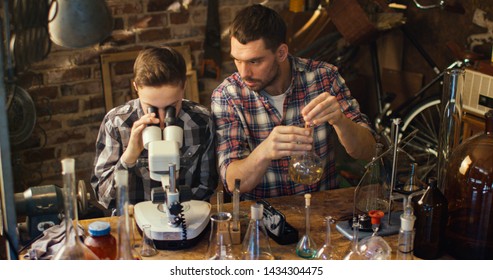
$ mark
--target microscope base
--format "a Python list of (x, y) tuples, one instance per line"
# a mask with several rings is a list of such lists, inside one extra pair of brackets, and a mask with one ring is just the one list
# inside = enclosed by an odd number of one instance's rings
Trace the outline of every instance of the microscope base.
[(150, 201), (142, 202), (135, 205), (134, 210), (135, 219), (140, 232), (144, 224), (151, 224), (151, 237), (154, 241), (156, 248), (163, 250), (177, 250), (189, 248), (195, 245), (201, 238), (204, 234), (205, 230), (209, 224), (210, 218), (211, 206), (208, 202), (193, 200), (187, 202), (182, 203), (184, 210), (183, 215), (185, 219), (186, 229), (186, 239), (184, 238), (185, 234), (182, 226), (172, 227), (168, 224), (168, 218), (167, 214), (160, 210), (159, 204), (154, 204)]

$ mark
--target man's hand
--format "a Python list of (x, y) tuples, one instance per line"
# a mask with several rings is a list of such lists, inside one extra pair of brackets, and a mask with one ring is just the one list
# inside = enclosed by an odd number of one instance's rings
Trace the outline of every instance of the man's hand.
[(302, 153), (311, 149), (312, 147), (313, 138), (310, 134), (310, 129), (293, 126), (276, 126), (265, 140), (259, 146), (262, 154), (264, 154), (267, 159), (274, 160), (293, 155)]
[(318, 96), (303, 108), (302, 113), (306, 122), (316, 126), (327, 122), (331, 125), (337, 125), (344, 116), (341, 109), (336, 97), (331, 95), (326, 91)]

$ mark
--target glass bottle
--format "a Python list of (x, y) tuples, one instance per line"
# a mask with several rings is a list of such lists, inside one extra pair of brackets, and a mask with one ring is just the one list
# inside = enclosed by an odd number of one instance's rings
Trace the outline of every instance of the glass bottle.
[(413, 192), (417, 191), (421, 189), (421, 184), (420, 184), (416, 173), (417, 167), (417, 163), (411, 163), (410, 166), (410, 173), (409, 177), (403, 187), (403, 191), (408, 192)]
[(367, 166), (366, 171), (355, 190), (355, 210), (356, 214), (368, 213), (370, 211), (375, 210), (388, 211), (390, 190), (387, 180), (387, 174), (384, 163), (384, 159), (381, 156), (383, 149), (383, 143), (377, 143), (375, 155), (372, 160)]
[(251, 207), (251, 218), (243, 241), (242, 246), (242, 259), (247, 260), (275, 260), (271, 250), (269, 243), (269, 238), (266, 231), (263, 221), (263, 204), (252, 204)]
[(446, 251), (456, 259), (493, 259), (493, 158), (493, 110), (489, 110), (485, 115), (485, 128), (484, 132), (469, 138), (454, 149), (449, 159), (444, 185), (444, 194), (448, 201), (448, 211), (449, 217), (446, 229)]
[[(311, 151), (307, 151), (300, 155), (292, 155), (289, 164), (289, 174), (292, 180), (296, 183), (300, 184), (309, 185), (317, 183), (321, 178), (323, 174), (324, 167), (324, 163), (322, 159), (316, 154), (313, 147)], [(310, 135), (313, 136), (313, 127), (310, 127)]]
[(317, 246), (313, 240), (310, 233), (310, 204), (311, 194), (305, 194), (305, 224), (306, 232), (298, 242), (296, 248), (296, 252), (298, 256), (307, 259), (313, 259), (317, 251)]
[(416, 218), (413, 213), (413, 209), (408, 203), (400, 217), (401, 221), (401, 224), (399, 232), (398, 241), (398, 250), (396, 255), (396, 259), (401, 260), (413, 260), (414, 239), (415, 235), (414, 225)]
[(333, 260), (338, 258), (337, 253), (332, 243), (331, 242), (331, 224), (335, 223), (334, 222), (334, 219), (330, 216), (326, 216), (325, 218), (326, 228), (326, 232), (325, 241), (324, 245), (320, 248), (318, 250), (315, 256), (316, 259), (323, 260)]
[(65, 232), (65, 240), (62, 246), (54, 256), (54, 260), (97, 260), (99, 259), (81, 240), (78, 233), (78, 211), (76, 207), (77, 201), (75, 186), (75, 158), (66, 158), (61, 160), (63, 181), (64, 214)]
[(430, 177), (428, 181), (428, 187), (429, 187), (423, 195), (414, 197), (412, 201), (415, 215), (416, 216), (415, 229), (414, 255), (422, 259), (435, 259), (439, 257), (443, 251), (445, 238), (445, 228), (447, 223), (448, 213), (448, 204), (447, 200), (438, 187), (436, 177)]
[(111, 234), (111, 230), (110, 223), (102, 221), (96, 221), (89, 224), (88, 228), (89, 236), (85, 238), (84, 243), (87, 247), (97, 255), (99, 259), (104, 260), (113, 260), (116, 258), (117, 244), (115, 237)]
[(130, 221), (129, 216), (128, 179), (128, 170), (119, 170), (115, 172), (115, 180), (117, 197), (116, 198), (117, 214), (118, 218), (117, 239), (117, 260), (131, 260), (135, 259), (132, 248), (130, 242)]
[(235, 259), (232, 248), (232, 240), (230, 232), (230, 223), (232, 216), (229, 212), (219, 212), (211, 215), (211, 231), (208, 244), (207, 250), (205, 255), (205, 259), (212, 260), (233, 260)]
[(437, 174), (438, 186), (441, 191), (444, 192), (444, 188), (443, 181), (446, 176), (447, 169), (446, 167), (450, 159), (453, 148), (457, 146), (462, 126), (462, 94), (465, 77), (465, 70), (454, 68), (453, 69), (449, 69), (444, 73), (444, 77), (441, 104), (441, 112), (438, 139), (438, 152)]

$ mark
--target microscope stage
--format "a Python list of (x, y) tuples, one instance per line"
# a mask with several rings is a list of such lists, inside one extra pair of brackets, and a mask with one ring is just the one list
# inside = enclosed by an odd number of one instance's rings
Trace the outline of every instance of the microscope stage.
[(209, 202), (194, 200), (182, 203), (183, 209), (183, 216), (185, 220), (186, 230), (186, 241), (184, 238), (184, 233), (182, 225), (175, 227), (169, 226), (167, 214), (160, 209), (160, 204), (153, 204), (151, 200), (135, 204), (134, 213), (136, 222), (140, 230), (142, 230), (143, 225), (147, 224), (151, 225), (151, 237), (154, 241), (157, 249), (181, 249), (193, 246), (200, 237), (208, 225), (210, 220), (211, 206)]

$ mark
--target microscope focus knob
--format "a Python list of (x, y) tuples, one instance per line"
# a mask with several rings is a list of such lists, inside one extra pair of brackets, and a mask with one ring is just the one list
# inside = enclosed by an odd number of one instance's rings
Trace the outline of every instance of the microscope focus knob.
[(153, 188), (151, 191), (151, 200), (153, 204), (162, 204), (166, 202), (166, 192), (161, 188)]

